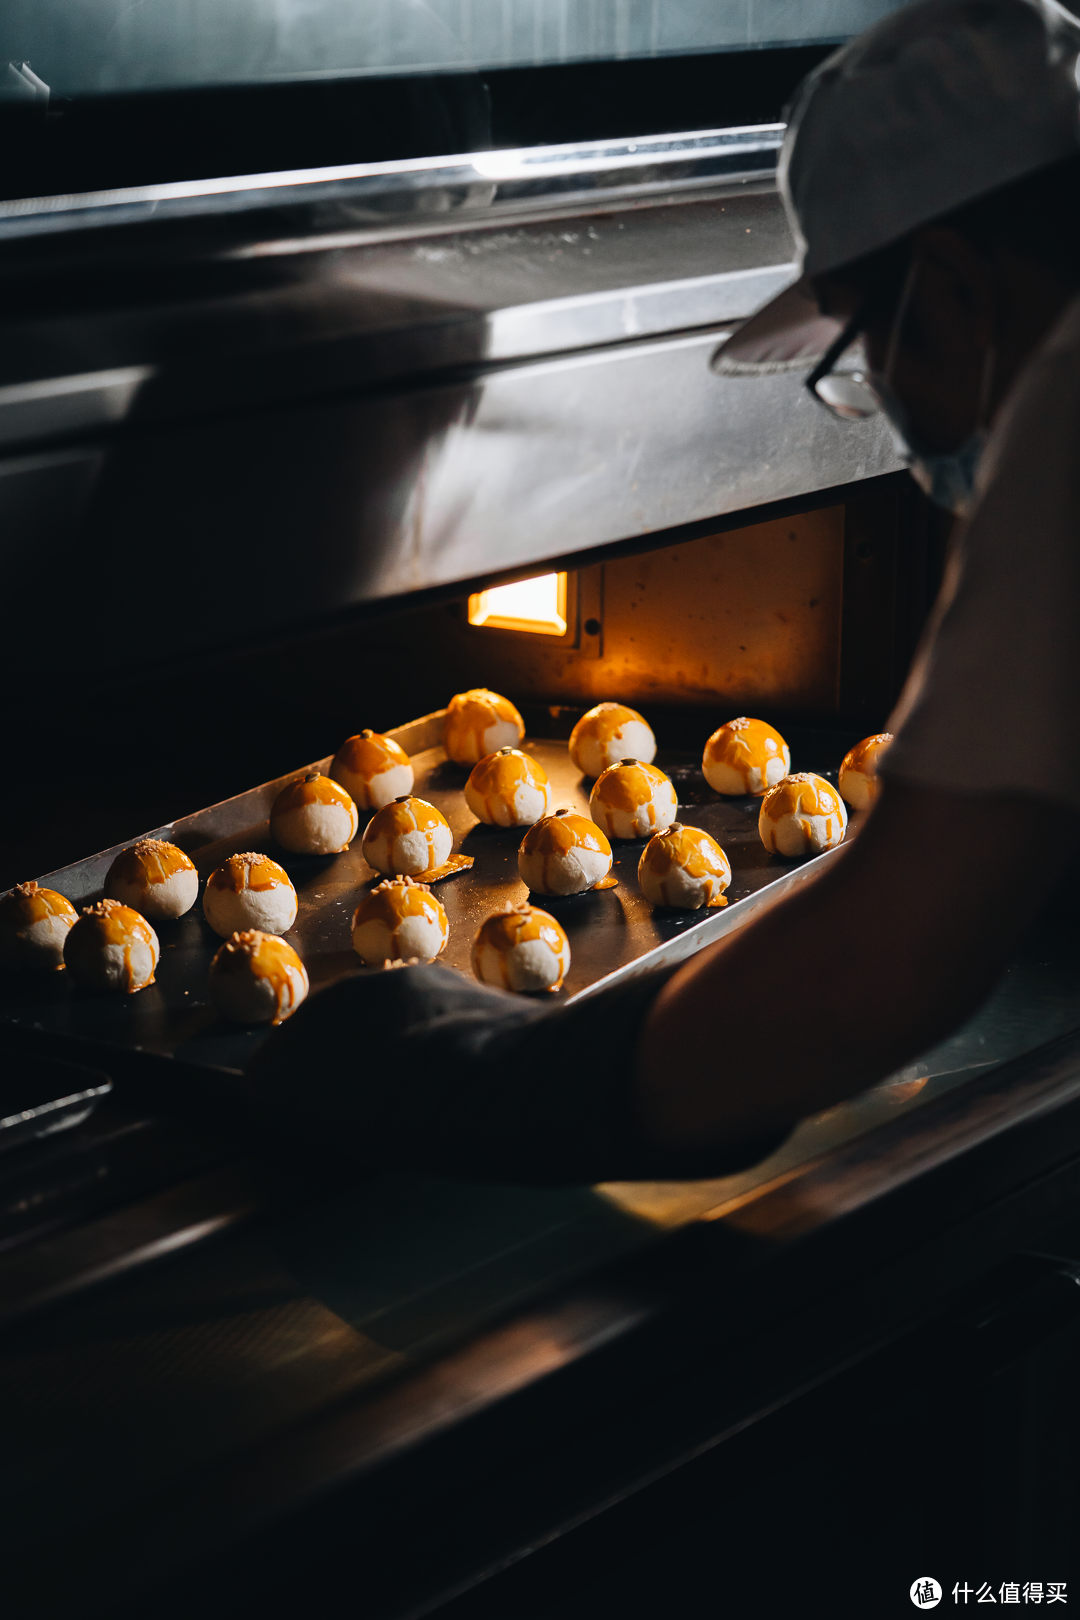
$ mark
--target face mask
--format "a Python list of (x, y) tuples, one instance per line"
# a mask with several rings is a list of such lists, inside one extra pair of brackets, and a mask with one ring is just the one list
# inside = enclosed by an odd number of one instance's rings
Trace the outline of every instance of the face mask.
[(898, 307), (889, 344), (884, 375), (874, 379), (883, 412), (892, 427), (897, 452), (924, 493), (936, 504), (960, 516), (965, 516), (973, 498), (978, 465), (989, 436), (985, 421), (996, 362), (994, 345), (989, 345), (984, 358), (977, 415), (978, 425), (963, 443), (953, 452), (936, 452), (922, 445), (911, 429), (906, 409), (893, 391), (891, 379), (902, 324), (914, 287), (918, 266), (913, 262)]

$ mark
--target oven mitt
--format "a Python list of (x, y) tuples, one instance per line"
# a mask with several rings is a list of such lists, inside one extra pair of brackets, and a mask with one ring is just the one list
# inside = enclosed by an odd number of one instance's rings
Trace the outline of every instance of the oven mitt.
[(636, 1044), (649, 1008), (675, 967), (645, 971), (571, 1002), (542, 1003), (474, 983), (453, 970), (435, 965), (413, 965), (350, 977), (309, 999), (290, 1020), (272, 1032), (246, 1069), (246, 1092), (258, 1124), (274, 1134), (340, 1152), (376, 1171), (409, 1170), (478, 1180), (548, 1185), (605, 1181), (714, 1178), (746, 1168), (775, 1150), (788, 1132), (692, 1152), (676, 1152), (653, 1143), (637, 1122), (634, 1082)]

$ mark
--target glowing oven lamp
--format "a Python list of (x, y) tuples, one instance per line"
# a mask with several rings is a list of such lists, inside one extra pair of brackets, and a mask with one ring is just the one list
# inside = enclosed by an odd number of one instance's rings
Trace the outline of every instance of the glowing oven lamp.
[(491, 588), (469, 596), (468, 619), (472, 626), (513, 630), (546, 635), (564, 636), (567, 628), (566, 612), (567, 578), (566, 573), (552, 573), (509, 584)]

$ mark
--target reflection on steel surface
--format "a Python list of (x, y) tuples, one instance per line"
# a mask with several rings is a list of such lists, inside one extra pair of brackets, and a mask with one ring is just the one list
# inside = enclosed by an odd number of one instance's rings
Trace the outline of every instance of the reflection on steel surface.
[[(324, 210), (323, 230), (358, 230), (365, 225), (415, 228), (452, 213), (455, 225), (498, 219), (506, 213), (547, 211), (558, 204), (660, 192), (690, 192), (772, 175), (785, 126), (768, 125), (437, 157), (396, 162), (355, 164), (159, 184), (106, 191), (0, 201), (0, 241), (45, 230), (128, 223), (204, 214), (297, 207)], [(281, 220), (283, 234), (297, 235), (296, 222)]]

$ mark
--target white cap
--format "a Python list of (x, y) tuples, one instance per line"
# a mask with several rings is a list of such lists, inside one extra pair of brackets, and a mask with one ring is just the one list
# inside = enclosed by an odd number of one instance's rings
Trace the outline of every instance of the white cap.
[(1077, 83), (1080, 22), (1053, 0), (917, 0), (881, 20), (821, 64), (805, 81), (792, 108), (779, 164), (778, 183), (800, 251), (803, 279), (758, 312), (715, 356), (715, 369), (732, 374), (794, 369), (818, 359), (840, 328), (819, 313), (809, 278), (856, 261), (981, 195), (1080, 150), (1080, 94)]

